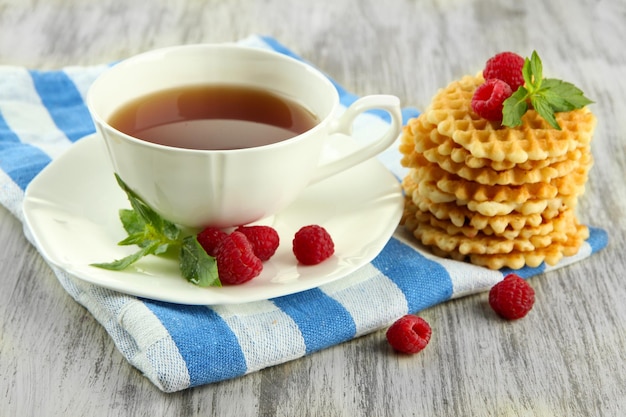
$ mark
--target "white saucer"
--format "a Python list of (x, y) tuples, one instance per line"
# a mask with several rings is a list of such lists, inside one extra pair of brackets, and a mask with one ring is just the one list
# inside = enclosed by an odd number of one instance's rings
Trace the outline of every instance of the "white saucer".
[[(267, 299), (307, 290), (344, 277), (369, 262), (380, 252), (395, 230), (403, 211), (403, 200), (398, 180), (374, 158), (306, 189), (297, 201), (270, 220), (280, 235), (281, 244), (275, 255), (265, 263), (261, 275), (242, 285), (217, 288), (199, 288), (180, 276), (177, 260), (152, 256), (146, 257), (124, 271), (109, 271), (90, 266), (94, 262), (108, 262), (136, 251), (137, 247), (121, 247), (116, 244), (126, 236), (118, 217), (118, 209), (130, 207), (125, 195), (118, 187), (103, 144), (93, 135), (81, 140), (42, 171), (32, 182), (25, 193), (24, 210), (26, 225), (30, 230), (42, 255), (50, 262), (76, 277), (103, 287), (146, 298), (184, 304), (207, 305), (238, 303)], [(299, 266), (291, 250), (291, 242), (296, 231), (306, 224), (319, 224), (327, 229), (335, 242), (335, 256), (315, 266)]]

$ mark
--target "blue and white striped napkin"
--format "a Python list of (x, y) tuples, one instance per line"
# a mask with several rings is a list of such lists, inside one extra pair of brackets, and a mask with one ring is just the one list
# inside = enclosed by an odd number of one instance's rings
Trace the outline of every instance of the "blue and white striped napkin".
[[(52, 266), (63, 287), (103, 325), (124, 357), (161, 390), (171, 392), (236, 377), (297, 358), (385, 327), (401, 315), (416, 312), (452, 298), (487, 290), (509, 271), (493, 271), (464, 263), (441, 259), (420, 250), (398, 230), (375, 260), (345, 278), (312, 290), (269, 300), (236, 305), (214, 306), (187, 306), (136, 298), (84, 282)], [(0, 65), (0, 202), (23, 222), (22, 204), (25, 189), (33, 178), (51, 161), (83, 137), (95, 131), (85, 104), (86, 91), (97, 76), (107, 69), (107, 65), (87, 67), (70, 67), (52, 71), (40, 71)], [(607, 245), (607, 234), (601, 229), (591, 228), (591, 235), (578, 255), (562, 260), (558, 268), (582, 259)], [(241, 44), (273, 49), (289, 55), (294, 54), (272, 38), (254, 36), (241, 40)], [(378, 158), (399, 178), (404, 175), (397, 147), (392, 147)], [(355, 130), (384, 128), (386, 117), (373, 114), (363, 118)], [(529, 277), (555, 268), (542, 267), (518, 270), (519, 275)], [(348, 105), (357, 98), (336, 84), (344, 106)], [(418, 114), (414, 109), (404, 109), (405, 120)]]

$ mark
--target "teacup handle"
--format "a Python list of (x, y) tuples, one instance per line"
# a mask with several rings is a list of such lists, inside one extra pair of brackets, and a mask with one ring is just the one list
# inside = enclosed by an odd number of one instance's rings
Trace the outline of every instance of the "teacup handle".
[(329, 135), (338, 134), (351, 135), (353, 122), (362, 113), (371, 110), (378, 109), (386, 111), (390, 116), (391, 122), (386, 132), (380, 137), (363, 146), (359, 146), (356, 150), (346, 155), (319, 166), (317, 172), (310, 183), (315, 183), (336, 174), (360, 163), (377, 155), (389, 147), (398, 137), (401, 132), (402, 126), (402, 118), (399, 99), (391, 95), (371, 95), (360, 98), (347, 108), (345, 112), (330, 125)]

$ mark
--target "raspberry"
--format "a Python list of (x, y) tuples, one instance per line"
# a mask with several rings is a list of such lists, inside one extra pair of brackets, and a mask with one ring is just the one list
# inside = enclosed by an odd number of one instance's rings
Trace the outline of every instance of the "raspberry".
[(535, 291), (524, 279), (515, 274), (509, 274), (501, 281), (493, 286), (489, 293), (489, 304), (496, 313), (502, 317), (509, 320), (515, 320), (523, 317), (533, 308)]
[(252, 246), (244, 234), (240, 232), (235, 231), (223, 239), (216, 248), (216, 258), (219, 278), (222, 284), (240, 284), (248, 281), (257, 276), (261, 273), (263, 266), (261, 260), (255, 256)]
[(429, 342), (432, 332), (430, 325), (424, 320), (417, 316), (408, 314), (402, 317), (390, 326), (386, 333), (386, 337), (389, 343), (395, 350), (403, 353), (412, 354), (417, 353), (424, 349)]
[(334, 244), (330, 235), (324, 228), (318, 225), (309, 225), (301, 228), (295, 235), (293, 241), (293, 252), (299, 262), (306, 265), (312, 265), (320, 263), (329, 257), (334, 253)]
[(219, 244), (228, 234), (223, 231), (214, 227), (207, 227), (200, 232), (197, 236), (197, 240), (207, 253), (212, 256), (215, 256), (215, 252)]
[(485, 81), (485, 83), (479, 86), (475, 91), (471, 101), (472, 108), (476, 114), (488, 120), (495, 121), (501, 121), (503, 117), (503, 103), (512, 93), (511, 87), (503, 81), (496, 79), (490, 79)]
[(486, 63), (483, 73), (485, 80), (492, 79), (498, 79), (503, 81), (508, 84), (513, 92), (525, 83), (522, 73), (522, 69), (524, 64), (524, 58), (512, 52), (502, 52), (489, 59)]
[(255, 255), (262, 261), (267, 261), (274, 255), (279, 245), (279, 236), (276, 230), (269, 226), (257, 225), (259, 226), (240, 226), (235, 230), (242, 233), (247, 237), (253, 248)]

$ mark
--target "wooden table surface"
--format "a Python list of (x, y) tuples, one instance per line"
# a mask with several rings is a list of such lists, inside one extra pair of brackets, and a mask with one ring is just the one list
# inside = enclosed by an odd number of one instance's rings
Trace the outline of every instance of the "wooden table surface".
[(42, 69), (112, 62), (155, 47), (187, 43), (233, 41), (254, 33), (273, 36), (357, 94), (388, 93), (399, 96), (404, 104), (424, 109), (436, 90), (462, 75), (477, 72), (493, 53), (510, 49), (528, 57), (534, 48), (542, 56), (546, 73), (575, 83), (596, 102), (591, 106), (599, 121), (592, 147), (596, 162), (578, 209), (582, 221), (610, 230), (610, 246), (581, 263), (531, 279), (537, 302), (528, 317), (516, 322), (498, 321), (490, 310), (484, 293), (448, 302), (420, 313), (433, 326), (433, 338), (425, 351), (412, 357), (389, 354), (383, 332), (378, 332), (288, 363), (233, 380), (170, 394), (160, 392), (122, 357), (103, 328), (61, 288), (51, 270), (24, 238), (20, 222), (0, 207), (0, 417), (11, 416), (369, 416), (626, 416), (626, 147), (626, 3), (622, 0), (526, 0), (522, 1), (474, 0), (343, 0), (188, 1), (68, 0), (36, 1), (0, 0), (0, 64)]

